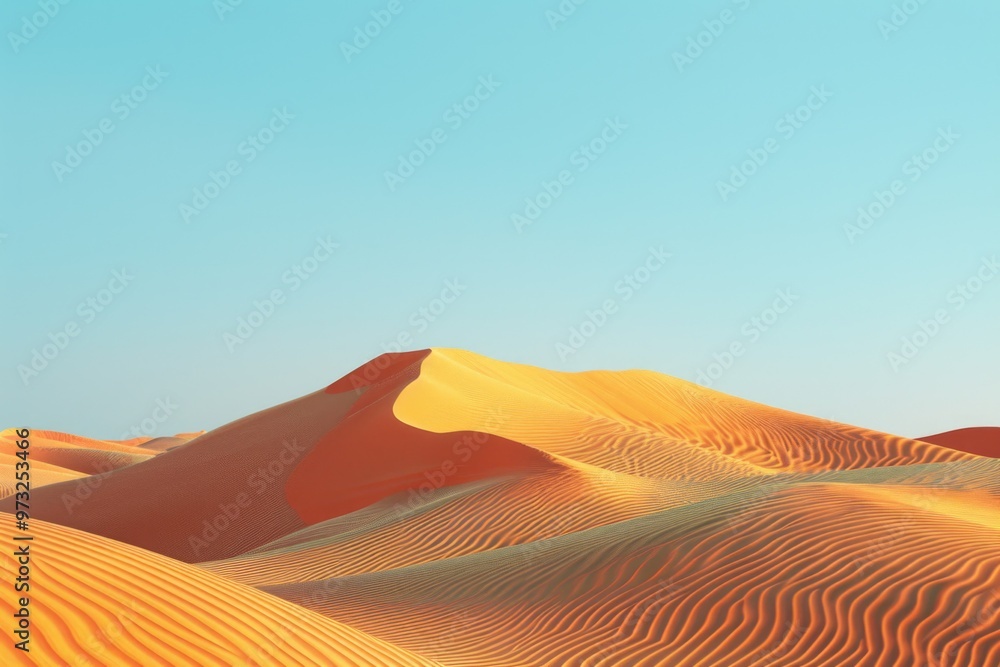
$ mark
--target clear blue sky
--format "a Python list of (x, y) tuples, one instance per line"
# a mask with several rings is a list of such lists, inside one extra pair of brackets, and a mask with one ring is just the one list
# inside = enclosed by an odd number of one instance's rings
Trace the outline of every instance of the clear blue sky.
[[(562, 17), (558, 0), (493, 3), (408, 1), (213, 4), (211, 0), (184, 3), (18, 2), (0, 8), (3, 107), (0, 244), (5, 321), (1, 422), (114, 438), (171, 407), (156, 434), (208, 428), (322, 387), (402, 337), (404, 349), (443, 345), (561, 370), (646, 368), (710, 384), (720, 390), (785, 408), (913, 436), (962, 426), (1000, 424), (1000, 279), (984, 261), (1000, 251), (996, 155), (1000, 154), (999, 4), (987, 1), (909, 3), (895, 15), (891, 0), (826, 2), (585, 3)], [(276, 289), (281, 302), (245, 340), (236, 325)], [(29, 374), (34, 351), (57, 343), (41, 371)], [(859, 206), (877, 213), (883, 214), (857, 224)]]

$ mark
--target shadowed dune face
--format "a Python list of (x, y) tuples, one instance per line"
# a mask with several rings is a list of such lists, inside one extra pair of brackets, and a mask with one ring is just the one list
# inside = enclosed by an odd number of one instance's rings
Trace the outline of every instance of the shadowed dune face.
[(148, 549), (187, 562), (230, 557), (305, 526), (285, 500), (285, 482), (307, 451), (344, 416), (352, 401), (350, 397), (318, 392), (299, 399), (258, 413), (201, 436), (185, 446), (153, 456), (143, 462), (107, 473), (85, 494), (80, 494), (80, 482), (65, 482), (44, 487), (33, 494), (33, 516)]
[(359, 397), (365, 388), (400, 384), (397, 376), (403, 376), (402, 382), (414, 379), (418, 374), (419, 363), (430, 354), (430, 350), (421, 350), (396, 354), (386, 353), (362, 365), (330, 385), (326, 389), (327, 393), (338, 394), (353, 391)]
[[(294, 603), (314, 630), (286, 664), (438, 664), (452, 666), (813, 666), (998, 665), (1000, 649), (1000, 460), (979, 456), (980, 449), (913, 440), (778, 410), (645, 371), (560, 373), (491, 360), (465, 351), (435, 350), (381, 356), (316, 393), (245, 418), (172, 449), (152, 440), (110, 444), (148, 457), (100, 476), (53, 481), (34, 493), (35, 516), (88, 533), (48, 526), (52, 540), (85, 540), (84, 551), (130, 549), (98, 534), (171, 557), (131, 550), (140, 566), (155, 558), (162, 588), (187, 591), (192, 570), (210, 591), (254, 593), (253, 605)], [(225, 620), (227, 637), (254, 643), (249, 615), (232, 604), (213, 607)], [(145, 638), (130, 637), (114, 650), (141, 651), (165, 639), (158, 628)], [(73, 581), (90, 576), (83, 562), (52, 575)], [(226, 664), (236, 649), (228, 645), (202, 664)], [(162, 598), (152, 628), (172, 627)], [(344, 637), (372, 653), (345, 654)], [(89, 488), (85, 502), (67, 502), (84, 484)]]
[(922, 438), (923, 441), (931, 443), (959, 451), (995, 458), (1000, 458), (1000, 427), (981, 427), (956, 430)]
[[(390, 360), (385, 355), (355, 372), (360, 378), (378, 378), (366, 386), (341, 422), (321, 438), (292, 473), (286, 485), (286, 498), (305, 523), (310, 524), (358, 510), (392, 495), (401, 494), (422, 496), (433, 490), (487, 478), (549, 469), (557, 466), (544, 452), (486, 433), (467, 431), (440, 434), (412, 427), (397, 420), (392, 411), (394, 402), (405, 386), (416, 378), (425, 353), (399, 356)], [(338, 393), (345, 390), (346, 383), (342, 380), (327, 388), (327, 393)]]

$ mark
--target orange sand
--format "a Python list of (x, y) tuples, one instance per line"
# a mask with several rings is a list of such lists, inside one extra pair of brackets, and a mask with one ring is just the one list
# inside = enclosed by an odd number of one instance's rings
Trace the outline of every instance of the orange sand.
[[(105, 643), (121, 664), (166, 664), (186, 650), (206, 664), (228, 664), (268, 637), (268, 619), (297, 610), (296, 635), (268, 658), (276, 664), (437, 664), (449, 666), (841, 666), (878, 667), (919, 665), (995, 667), (1000, 660), (1000, 461), (943, 437), (917, 441), (766, 407), (647, 371), (562, 373), (497, 361), (459, 350), (439, 349), (379, 357), (322, 390), (176, 445), (174, 441), (70, 445), (140, 458), (98, 478), (58, 480), (65, 468), (36, 469), (52, 478), (33, 492), (33, 516), (87, 532), (36, 522), (52, 546), (51, 566), (38, 557), (51, 654), (66, 662), (128, 596), (149, 596), (141, 628)], [(212, 618), (201, 617), (169, 596), (212, 596)], [(97, 479), (85, 502), (66, 508), (65, 495)], [(70, 598), (80, 580), (91, 593)], [(226, 524), (208, 538), (204, 527)]]

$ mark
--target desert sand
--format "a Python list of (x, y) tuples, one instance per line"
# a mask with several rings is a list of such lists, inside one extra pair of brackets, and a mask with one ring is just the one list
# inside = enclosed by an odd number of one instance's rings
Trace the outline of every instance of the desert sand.
[[(10, 653), (16, 664), (71, 664), (81, 653), (97, 664), (243, 664), (525, 666), (597, 666), (960, 665), (991, 667), (1000, 664), (1000, 461), (986, 448), (943, 437), (910, 439), (767, 407), (646, 370), (562, 373), (494, 360), (461, 350), (435, 349), (379, 357), (319, 391), (202, 434), (115, 443), (37, 431), (31, 518), (40, 544), (35, 557), (36, 653)], [(0, 456), (11, 456), (12, 431), (0, 434)]]

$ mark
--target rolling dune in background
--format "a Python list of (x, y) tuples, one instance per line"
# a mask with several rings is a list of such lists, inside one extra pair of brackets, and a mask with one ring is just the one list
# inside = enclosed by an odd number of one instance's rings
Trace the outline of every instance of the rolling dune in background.
[[(378, 357), (324, 389), (206, 433), (114, 443), (36, 431), (32, 519), (52, 550), (38, 559), (39, 647), (64, 661), (132, 596), (142, 599), (143, 623), (103, 643), (118, 664), (170, 664), (170, 652), (197, 654), (202, 664), (229, 664), (266, 638), (277, 617), (293, 617), (295, 634), (259, 664), (642, 666), (996, 666), (1000, 662), (1000, 459), (983, 456), (991, 436), (913, 440), (770, 408), (648, 371), (561, 373), (493, 360), (460, 350), (438, 349)], [(85, 477), (87, 458), (73, 449), (105, 456), (117, 465), (99, 476)], [(83, 484), (89, 489), (82, 502), (67, 502)], [(0, 446), (13, 447), (12, 431), (5, 431)], [(94, 599), (69, 593), (82, 584)]]
[(1000, 458), (1000, 427), (979, 427), (962, 429), (938, 434), (922, 438), (923, 441), (932, 443), (960, 451), (996, 458)]
[[(38, 430), (33, 432), (32, 450), (35, 460), (48, 463), (61, 468), (89, 475), (103, 473), (115, 469), (125, 467), (152, 457), (155, 453), (147, 452), (124, 442), (97, 440), (58, 432)], [(12, 454), (16, 453), (14, 429), (7, 429), (0, 433), (0, 453)]]
[[(87, 477), (87, 474), (39, 461), (34, 461), (31, 480), (34, 489), (48, 484)], [(19, 460), (14, 453), (0, 452), (0, 497), (15, 493), (16, 471), (16, 464)]]
[[(126, 441), (97, 440), (58, 432), (38, 430), (32, 432), (32, 485), (37, 488), (50, 484), (97, 475), (147, 459), (156, 453), (148, 444), (156, 440), (170, 440), (174, 446), (185, 444), (199, 434), (179, 434), (170, 438), (138, 438)], [(0, 431), (0, 498), (14, 493), (16, 454), (18, 450), (15, 444), (17, 440), (14, 428)]]

